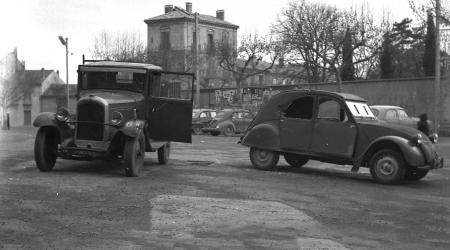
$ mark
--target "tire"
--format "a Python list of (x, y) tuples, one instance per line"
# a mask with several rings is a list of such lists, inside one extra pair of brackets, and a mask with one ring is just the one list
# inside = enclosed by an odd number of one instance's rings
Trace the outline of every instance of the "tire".
[(202, 132), (201, 127), (193, 127), (192, 129), (192, 133), (196, 135), (200, 135)]
[(286, 154), (285, 153), (284, 158), (289, 165), (293, 167), (301, 167), (306, 164), (309, 160), (309, 159), (303, 156), (294, 154)]
[(34, 152), (35, 161), (38, 169), (43, 172), (51, 171), (56, 163), (59, 140), (59, 136), (54, 132), (51, 127), (41, 127), (38, 131), (35, 139)]
[(405, 176), (405, 163), (402, 156), (396, 151), (391, 149), (384, 149), (380, 150), (373, 155), (370, 161), (370, 172), (373, 178), (380, 183), (387, 184), (399, 184), (404, 180)]
[(226, 127), (223, 131), (223, 135), (229, 137), (229, 136), (233, 136), (235, 134), (235, 130), (233, 126), (230, 125)]
[(214, 132), (210, 132), (212, 136), (217, 136), (221, 133), (217, 131), (212, 131)]
[(144, 162), (145, 152), (145, 138), (143, 133), (141, 132), (138, 136), (134, 138), (128, 137), (126, 140), (124, 148), (124, 161), (125, 175), (129, 177), (139, 177)]
[(275, 152), (261, 149), (253, 148), (254, 147), (250, 148), (250, 159), (254, 168), (262, 170), (271, 170), (275, 167), (278, 162), (279, 158), (279, 154)]
[(426, 176), (429, 171), (427, 170), (407, 170), (406, 172), (405, 179), (408, 180), (412, 180), (414, 181), (419, 180)]
[(164, 165), (168, 163), (170, 155), (170, 150), (171, 146), (170, 145), (170, 141), (163, 146), (159, 148), (157, 152), (158, 158), (158, 163)]

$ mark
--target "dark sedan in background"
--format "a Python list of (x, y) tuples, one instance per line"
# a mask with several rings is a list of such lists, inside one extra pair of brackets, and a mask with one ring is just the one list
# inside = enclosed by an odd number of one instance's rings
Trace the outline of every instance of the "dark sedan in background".
[(225, 136), (231, 136), (237, 133), (243, 133), (247, 128), (253, 120), (254, 116), (250, 111), (241, 109), (225, 109), (218, 112), (214, 119), (209, 123), (207, 127), (201, 129), (205, 133), (209, 133), (214, 136), (221, 134)]
[(203, 128), (208, 125), (211, 121), (216, 115), (218, 111), (211, 109), (194, 109), (192, 115), (192, 132), (195, 134), (201, 134), (202, 132), (202, 128)]

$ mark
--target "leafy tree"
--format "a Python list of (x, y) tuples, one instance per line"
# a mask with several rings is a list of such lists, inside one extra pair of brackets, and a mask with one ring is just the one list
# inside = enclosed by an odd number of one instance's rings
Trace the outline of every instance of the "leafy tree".
[(343, 64), (341, 73), (342, 77), (342, 81), (351, 81), (355, 80), (355, 69), (353, 61), (353, 60), (352, 39), (351, 34), (349, 29), (347, 29), (345, 35), (343, 46), (342, 57), (343, 55)]
[(425, 43), (425, 47), (423, 59), (423, 68), (425, 76), (434, 76), (435, 74), (435, 50), (436, 46), (435, 33), (435, 27), (432, 13), (429, 10), (428, 14), (427, 23), (427, 30), (424, 43)]
[(115, 34), (111, 32), (104, 30), (95, 38), (94, 44), (91, 50), (92, 55), (94, 59), (107, 60), (121, 61), (128, 62), (146, 62), (147, 56), (146, 47), (140, 36), (138, 32), (124, 32)]
[(276, 61), (284, 55), (284, 48), (281, 43), (274, 41), (271, 37), (254, 34), (249, 34), (242, 35), (240, 45), (237, 50), (233, 49), (229, 42), (225, 41), (219, 42), (216, 47), (216, 57), (218, 60), (220, 67), (225, 70), (231, 72), (232, 76), (236, 83), (236, 93), (237, 101), (240, 105), (242, 102), (242, 95), (241, 97), (242, 84), (246, 79), (256, 75), (262, 74), (272, 69)]
[(381, 74), (380, 78), (384, 79), (393, 78), (394, 76), (395, 69), (393, 61), (394, 51), (394, 50), (391, 39), (389, 33), (386, 33), (384, 37), (380, 59), (380, 64)]

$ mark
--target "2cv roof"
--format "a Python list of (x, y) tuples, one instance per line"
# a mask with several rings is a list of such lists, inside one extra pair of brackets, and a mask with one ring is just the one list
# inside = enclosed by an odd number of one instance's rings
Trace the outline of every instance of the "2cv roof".
[(257, 124), (263, 121), (272, 119), (279, 116), (281, 110), (286, 109), (294, 100), (303, 96), (330, 96), (334, 97), (343, 101), (347, 100), (350, 101), (362, 102), (366, 102), (366, 100), (358, 96), (352, 94), (344, 93), (332, 92), (320, 90), (290, 90), (288, 91), (284, 91), (273, 96), (271, 98), (268, 103), (263, 106), (255, 119), (254, 124)]
[(162, 71), (162, 67), (151, 64), (142, 63), (126, 62), (106, 61), (95, 61), (97, 62), (93, 62), (86, 64), (81, 65), (78, 67), (82, 70), (93, 68), (110, 68), (108, 67), (117, 68), (124, 68), (141, 69), (153, 71)]

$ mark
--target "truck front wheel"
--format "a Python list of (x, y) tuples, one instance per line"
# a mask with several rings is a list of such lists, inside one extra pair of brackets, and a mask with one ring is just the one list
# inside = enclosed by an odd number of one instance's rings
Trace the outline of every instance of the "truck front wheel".
[(145, 152), (145, 139), (144, 135), (141, 131), (137, 137), (131, 138), (133, 137), (127, 137), (124, 148), (124, 162), (125, 172), (126, 176), (131, 177), (139, 177), (144, 162)]
[(34, 152), (35, 161), (38, 169), (44, 172), (52, 170), (56, 162), (59, 141), (59, 137), (56, 130), (51, 127), (40, 127), (38, 131), (35, 139)]

